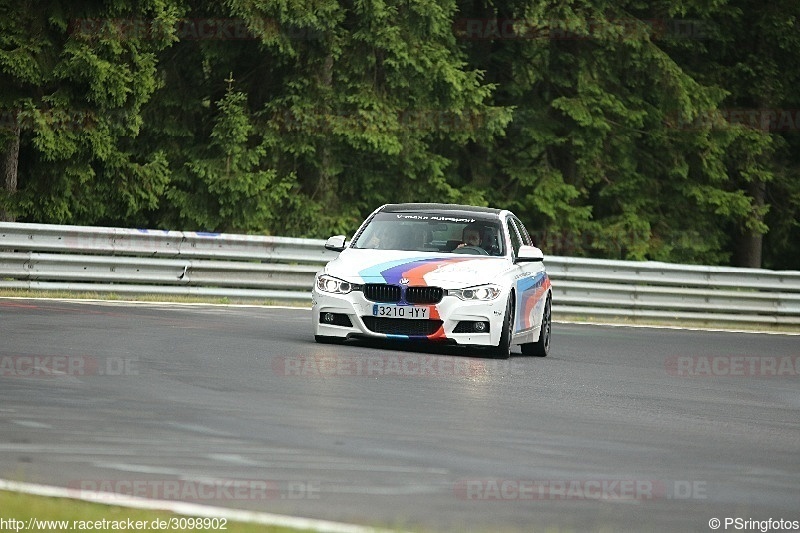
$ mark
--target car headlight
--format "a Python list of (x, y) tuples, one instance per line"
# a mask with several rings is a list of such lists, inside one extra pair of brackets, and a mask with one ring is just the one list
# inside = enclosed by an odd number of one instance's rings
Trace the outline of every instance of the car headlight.
[(502, 292), (499, 286), (488, 284), (462, 289), (448, 291), (448, 295), (453, 295), (463, 300), (473, 300), (486, 301), (496, 299)]
[(353, 290), (353, 284), (328, 275), (321, 275), (317, 278), (316, 285), (317, 289), (323, 292), (338, 294), (347, 294)]

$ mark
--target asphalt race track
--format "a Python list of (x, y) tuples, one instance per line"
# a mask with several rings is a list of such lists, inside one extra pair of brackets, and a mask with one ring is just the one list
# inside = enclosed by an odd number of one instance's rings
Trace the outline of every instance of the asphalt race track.
[(793, 336), (554, 324), (553, 354), (545, 359), (516, 356), (505, 362), (489, 361), (462, 350), (362, 345), (318, 345), (312, 340), (309, 309), (112, 304), (0, 299), (0, 478), (86, 489), (95, 489), (369, 525), (428, 531), (709, 531), (708, 519), (800, 520), (800, 337)]

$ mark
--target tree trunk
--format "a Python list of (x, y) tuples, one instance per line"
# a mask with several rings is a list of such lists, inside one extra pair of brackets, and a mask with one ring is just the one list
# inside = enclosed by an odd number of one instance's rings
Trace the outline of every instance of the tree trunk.
[[(11, 195), (15, 193), (17, 189), (17, 180), (20, 142), (20, 128), (19, 123), (15, 123), (11, 130), (11, 135), (0, 159), (0, 168), (4, 190)], [(0, 221), (11, 222), (15, 222), (15, 215), (12, 213), (0, 208)]]
[[(750, 268), (761, 268), (762, 258), (763, 234), (754, 230), (746, 229), (740, 236), (737, 244), (736, 257), (736, 266)], [(749, 188), (749, 193), (753, 199), (754, 206), (759, 209), (763, 207), (765, 202), (766, 184), (762, 182), (755, 181), (750, 183)]]
[[(333, 156), (329, 141), (323, 141), (318, 148), (320, 167), (318, 174), (318, 179), (316, 188), (311, 198), (317, 200), (322, 204), (330, 208), (334, 213), (338, 206), (338, 181), (336, 176), (333, 171)], [(318, 75), (319, 82), (325, 89), (329, 89), (332, 85), (333, 79), (333, 58), (332, 54), (328, 54)], [(331, 120), (336, 120), (337, 117), (333, 116)], [(333, 114), (337, 111), (333, 109)]]

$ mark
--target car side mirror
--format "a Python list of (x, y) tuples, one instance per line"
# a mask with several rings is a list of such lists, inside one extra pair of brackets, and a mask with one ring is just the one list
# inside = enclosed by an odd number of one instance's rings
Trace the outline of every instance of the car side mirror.
[(324, 247), (328, 250), (339, 252), (343, 251), (345, 247), (346, 235), (336, 235), (338, 236), (333, 236), (327, 239)]
[(516, 262), (543, 262), (544, 258), (543, 253), (539, 248), (532, 246), (522, 245), (519, 250)]

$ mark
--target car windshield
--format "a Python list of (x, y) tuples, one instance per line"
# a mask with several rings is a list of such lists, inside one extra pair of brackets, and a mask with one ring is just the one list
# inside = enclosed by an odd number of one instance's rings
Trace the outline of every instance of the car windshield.
[(353, 244), (353, 248), (431, 252), (479, 255), (502, 256), (505, 252), (499, 221), (483, 219), (472, 216), (458, 216), (436, 213), (382, 213), (377, 214), (357, 237)]

